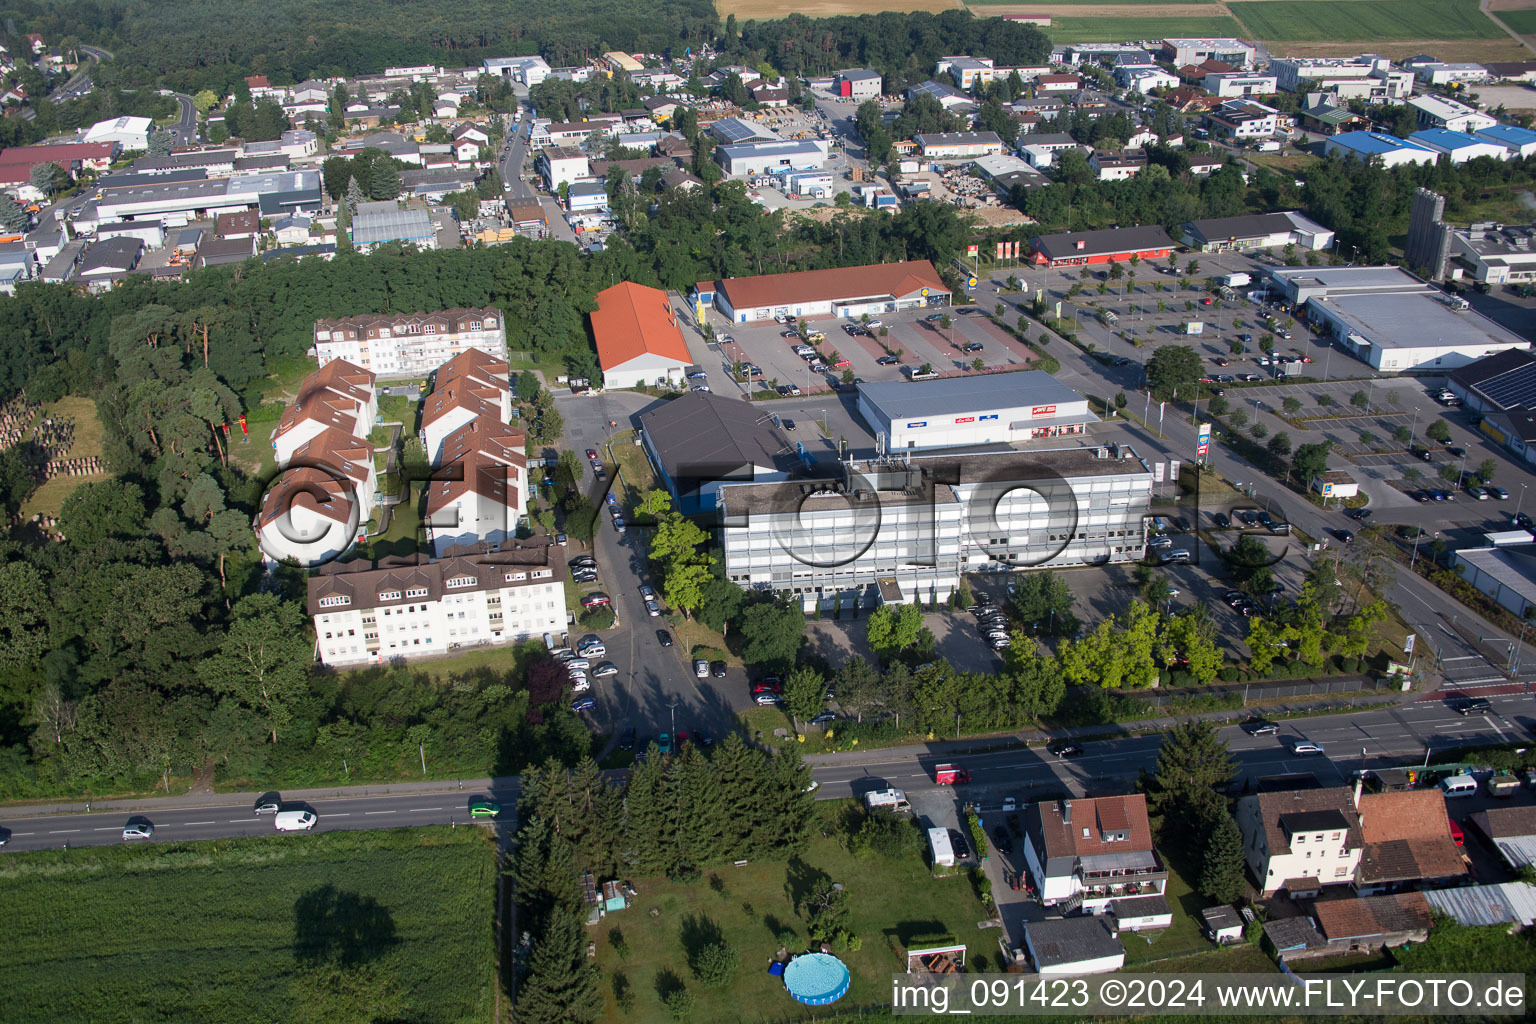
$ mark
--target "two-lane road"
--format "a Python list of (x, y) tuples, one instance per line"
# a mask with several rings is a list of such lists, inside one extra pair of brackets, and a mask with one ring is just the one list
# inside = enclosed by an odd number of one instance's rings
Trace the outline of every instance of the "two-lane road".
[[(129, 807), (127, 801), (116, 801), (111, 808), (97, 807), (88, 813), (40, 814), (19, 817), (0, 809), (0, 823), (11, 832), (5, 852), (121, 843), (121, 831), (130, 818), (147, 818), (154, 826), (153, 841), (180, 842), (276, 834), (271, 815), (254, 815), (252, 794), (227, 794), (189, 805), (175, 799), (148, 799)], [(487, 784), (486, 780), (466, 781), (463, 788), (370, 795), (340, 793), (334, 796), (283, 799), (285, 807), (312, 809), (319, 817), (314, 831), (354, 830), (435, 825), (463, 825), (471, 823), (468, 806), (472, 798), (491, 797), (504, 809), (496, 824), (511, 827), (517, 802), (518, 782), (514, 777)]]

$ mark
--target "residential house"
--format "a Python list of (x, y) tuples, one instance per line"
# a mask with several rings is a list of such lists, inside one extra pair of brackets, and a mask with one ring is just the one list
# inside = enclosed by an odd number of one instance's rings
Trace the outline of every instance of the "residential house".
[(1345, 786), (1304, 790), (1273, 792), (1244, 796), (1238, 800), (1235, 816), (1244, 838), (1244, 854), (1250, 873), (1265, 898), (1283, 889), (1293, 897), (1317, 894), (1326, 886), (1348, 885), (1354, 882), (1363, 851), (1362, 833), (1351, 790)]
[(936, 64), (934, 73), (935, 78), (948, 73), (960, 89), (968, 91), (975, 86), (988, 84), (997, 76), (992, 58), (978, 58), (967, 56), (942, 57)]
[(476, 348), (501, 359), (506, 357), (506, 336), (501, 312), (496, 308), (472, 309), (456, 308), (434, 313), (376, 314), (317, 320), (314, 331), (316, 356), (321, 367), (334, 359), (345, 359), (380, 376), (419, 376), (427, 373), (467, 349)]
[(629, 282), (622, 282), (596, 294), (597, 309), (590, 316), (605, 389), (632, 388), (655, 383), (681, 383), (692, 358), (678, 325), (675, 313), (664, 291)]
[(296, 214), (277, 219), (272, 225), (275, 239), (279, 246), (306, 245), (311, 239), (312, 219)]
[(536, 168), (543, 178), (546, 188), (553, 193), (563, 184), (570, 184), (589, 177), (590, 171), (586, 155), (578, 149), (560, 146), (552, 146), (539, 151), (536, 161)]
[(1042, 903), (1048, 907), (1079, 908), (1094, 914), (1108, 912), (1113, 901), (1127, 897), (1160, 896), (1165, 892), (1168, 875), (1153, 846), (1143, 794), (1040, 802), (1030, 803), (1024, 813), (1024, 859), (1039, 886)]
[(232, 239), (245, 239), (255, 237), (260, 231), (260, 217), (254, 210), (218, 214), (215, 221), (215, 236), (219, 238)]
[(1249, 99), (1227, 101), (1206, 115), (1207, 123), (1214, 132), (1235, 139), (1255, 139), (1273, 136), (1276, 130), (1278, 113), (1276, 109)]
[(1319, 900), (1312, 904), (1311, 913), (1326, 944), (1316, 955), (1336, 955), (1350, 953), (1377, 953), (1387, 948), (1426, 941), (1432, 924), (1430, 906), (1424, 894), (1419, 891), (1387, 895), (1357, 897), (1334, 900)]
[(1136, 150), (1114, 151), (1096, 151), (1089, 158), (1089, 165), (1100, 181), (1125, 180), (1133, 177), (1148, 166), (1148, 159), (1145, 152)]
[(754, 99), (762, 108), (784, 108), (789, 106), (789, 93), (787, 87), (763, 84), (755, 87), (750, 91)]
[(357, 538), (359, 525), (367, 516), (356, 492), (343, 477), (330, 469), (305, 466), (282, 473), (275, 485), (267, 491), (253, 525), (263, 554), (273, 562), (293, 561), (307, 567), (327, 564), (349, 549)]
[(271, 438), (275, 462), (278, 467), (286, 467), (294, 461), (296, 451), (317, 435), (327, 431), (335, 431), (351, 437), (364, 438), (372, 431), (378, 416), (375, 374), (341, 358), (327, 363), (304, 379), (293, 402), (286, 408)]
[(242, 263), (256, 254), (256, 237), (252, 235), (233, 238), (217, 238), (206, 241), (200, 248), (194, 261), (196, 268)]
[(485, 417), (504, 423), (510, 422), (512, 407), (507, 361), (475, 348), (470, 348), (444, 363), (433, 373), (433, 391), (422, 402), (420, 433), (428, 458), (434, 466), (441, 464), (443, 446), (448, 436), (477, 418)]
[(443, 458), (426, 487), (424, 524), (435, 553), (440, 557), (465, 546), (488, 545), (494, 551), (514, 537), (519, 520), (526, 514), (528, 487), (525, 434), (492, 416), (483, 414), (448, 436), (441, 454)]
[(1045, 94), (1077, 92), (1081, 86), (1081, 81), (1077, 75), (1069, 74), (1049, 74), (1037, 77), (1035, 84), (1037, 95)]

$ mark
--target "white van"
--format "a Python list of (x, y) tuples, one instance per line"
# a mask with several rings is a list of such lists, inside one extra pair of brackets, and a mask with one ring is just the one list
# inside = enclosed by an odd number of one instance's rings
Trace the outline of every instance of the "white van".
[(1473, 776), (1466, 774), (1457, 774), (1446, 778), (1439, 783), (1446, 798), (1476, 796), (1479, 789), (1477, 781)]
[(307, 831), (313, 829), (318, 820), (317, 815), (307, 810), (285, 810), (277, 813), (274, 817), (274, 825), (276, 830), (285, 832), (296, 831)]
[(902, 813), (910, 813), (912, 808), (903, 791), (898, 789), (886, 789), (866, 793), (864, 798), (866, 806), (869, 810), (881, 808)]

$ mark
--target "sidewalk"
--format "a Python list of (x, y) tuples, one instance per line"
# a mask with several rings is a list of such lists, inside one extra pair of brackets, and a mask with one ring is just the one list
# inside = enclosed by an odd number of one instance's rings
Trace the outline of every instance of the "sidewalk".
[[(14, 812), (21, 811), (38, 814), (66, 814), (100, 810), (148, 811), (154, 809), (212, 807), (220, 806), (249, 807), (262, 791), (217, 792), (209, 790), (201, 790), (163, 798), (143, 796), (101, 800), (45, 803), (12, 803), (3, 805)], [(395, 794), (453, 792), (468, 790), (504, 789), (520, 787), (520, 776), (492, 778), (457, 779), (350, 786), (339, 786), (281, 791), (285, 800), (297, 801), (378, 796)]]

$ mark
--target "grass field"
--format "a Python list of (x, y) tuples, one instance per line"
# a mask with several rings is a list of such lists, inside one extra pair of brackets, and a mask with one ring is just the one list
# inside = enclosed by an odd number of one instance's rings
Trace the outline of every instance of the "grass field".
[(1523, 35), (1536, 35), (1536, 10), (1509, 10), (1509, 11), (1496, 11), (1498, 18), (1506, 24), (1514, 31)]
[(1226, 6), (1250, 31), (1237, 34), (1275, 41), (1507, 39), (1507, 35), (1479, 11), (1477, 0), (1343, 0), (1322, 4), (1315, 0), (1260, 0), (1256, 2), (1232, 2)]
[[(65, 396), (57, 401), (43, 406), (34, 422), (38, 422), (45, 418), (74, 420), (74, 437), (72, 447), (60, 458), (82, 458), (102, 455), (103, 428), (93, 400), (75, 396)], [(23, 519), (29, 519), (34, 515), (57, 516), (65, 498), (82, 483), (106, 479), (111, 475), (105, 473), (88, 476), (64, 476), (45, 482), (20, 509)]]
[(495, 1019), (493, 912), (496, 888), (495, 852), (486, 832), (467, 828), (334, 833), (188, 844), (104, 847), (12, 855), (0, 862), (0, 912), (8, 923), (7, 953), (0, 965), (3, 1017), (10, 1024), (105, 1024), (152, 1021), (240, 1022), (378, 1020), (484, 1023)]
[[(893, 861), (876, 854), (868, 859), (853, 858), (836, 839), (817, 837), (810, 842), (802, 858), (717, 867), (698, 883), (672, 883), (662, 879), (636, 879), (639, 896), (627, 910), (609, 915), (593, 930), (604, 980), (605, 1020), (662, 1024), (671, 1020), (656, 992), (681, 979), (696, 998), (691, 1021), (804, 1019), (825, 1013), (791, 1001), (780, 980), (767, 974), (767, 964), (779, 947), (778, 931), (793, 928), (800, 946), (806, 943), (805, 924), (796, 913), (791, 894), (803, 892), (823, 876), (846, 884), (850, 899), (850, 930), (861, 940), (861, 949), (840, 954), (854, 978), (841, 1007), (889, 1003), (890, 975), (905, 969), (894, 948), (915, 937), (949, 934), (968, 946), (974, 969), (977, 954), (987, 955), (992, 969), (997, 966), (999, 931), (977, 929), (984, 914), (969, 880), (963, 874), (935, 880), (918, 856)], [(738, 949), (742, 963), (727, 987), (703, 988), (688, 969), (689, 947), (716, 933)], [(853, 808), (852, 802), (823, 802), (817, 806), (821, 824), (826, 827)], [(615, 996), (615, 984), (629, 991), (634, 1004), (622, 1010)], [(620, 957), (610, 933), (620, 931), (629, 955)]]
[(1157, 39), (1166, 37), (1247, 36), (1243, 28), (1233, 17), (1168, 17), (1084, 17), (1054, 18), (1050, 27), (1046, 31), (1053, 43), (1087, 42), (1108, 40)]

